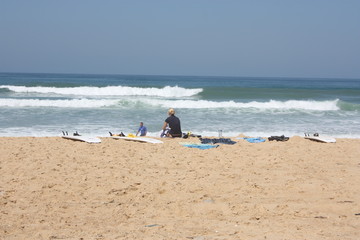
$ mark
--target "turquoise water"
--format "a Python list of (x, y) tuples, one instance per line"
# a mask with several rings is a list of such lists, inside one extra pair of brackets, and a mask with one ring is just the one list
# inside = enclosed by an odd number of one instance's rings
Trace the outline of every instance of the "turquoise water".
[(130, 133), (136, 132), (139, 122), (143, 120), (151, 136), (157, 136), (167, 115), (167, 108), (174, 107), (181, 121), (183, 130), (207, 136), (217, 136), (218, 130), (222, 130), (224, 136), (236, 136), (240, 134), (256, 137), (260, 136), (267, 137), (273, 135), (302, 136), (304, 132), (316, 132), (337, 137), (360, 138), (360, 79), (316, 79), (219, 77), (165, 76), (61, 74), (34, 74), (0, 73), (0, 136), (56, 136), (65, 131), (104, 136), (108, 136), (108, 131)]

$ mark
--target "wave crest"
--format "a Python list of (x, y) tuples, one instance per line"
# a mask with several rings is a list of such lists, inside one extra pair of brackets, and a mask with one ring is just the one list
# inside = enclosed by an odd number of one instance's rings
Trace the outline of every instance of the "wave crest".
[(161, 88), (153, 88), (155, 87), (147, 88), (120, 86), (94, 87), (72, 87), (67, 88), (45, 87), (37, 86), (39, 87), (14, 86), (6, 85), (2, 85), (0, 88), (5, 88), (11, 91), (19, 93), (30, 93), (53, 94), (67, 95), (88, 96), (143, 96), (166, 97), (189, 97), (194, 96), (202, 92), (204, 90), (200, 88), (188, 89), (176, 86), (172, 87), (168, 86)]
[(266, 110), (266, 109), (291, 110), (289, 109), (302, 110), (329, 111), (335, 111), (340, 109), (338, 106), (338, 99), (330, 101), (310, 101), (295, 100), (281, 101), (271, 100), (267, 102), (260, 102), (254, 101), (246, 103), (230, 101), (224, 102), (218, 102), (202, 100), (195, 101), (191, 100), (161, 100), (149, 99), (145, 101), (151, 105), (159, 105), (166, 108), (170, 107), (179, 108), (195, 108), (199, 109), (206, 108), (225, 108), (250, 109), (250, 108)]
[(123, 107), (133, 106), (137, 104), (140, 106), (145, 105), (153, 107), (192, 109), (240, 109), (277, 110), (281, 110), (288, 111), (286, 110), (319, 111), (335, 111), (340, 110), (338, 99), (330, 101), (301, 101), (297, 100), (279, 101), (271, 100), (267, 102), (257, 102), (255, 101), (246, 103), (230, 101), (223, 102), (219, 102), (203, 100), (172, 100), (150, 99), (146, 98), (140, 99), (88, 99), (84, 98), (78, 99), (62, 99), (58, 100), (50, 99), (14, 99), (4, 98), (0, 100), (0, 107), (51, 107), (74, 108), (90, 108), (114, 106)]
[(82, 99), (60, 100), (51, 100), (29, 99), (0, 99), (0, 107), (48, 107), (71, 108), (88, 108), (105, 107), (114, 105), (119, 101), (117, 100), (109, 100), (101, 99), (103, 100)]

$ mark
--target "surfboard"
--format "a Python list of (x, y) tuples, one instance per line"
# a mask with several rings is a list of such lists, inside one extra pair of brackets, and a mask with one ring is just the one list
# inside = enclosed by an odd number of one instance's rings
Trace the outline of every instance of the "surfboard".
[(156, 144), (163, 143), (163, 142), (157, 139), (152, 138), (148, 137), (126, 137), (116, 136), (112, 136), (112, 138), (117, 139), (121, 139), (131, 141), (145, 142), (150, 143)]
[(305, 134), (305, 139), (307, 139), (320, 142), (327, 143), (335, 143), (336, 141), (336, 139), (330, 136), (328, 136), (316, 134), (310, 135), (312, 134)]
[(97, 137), (85, 136), (77, 136), (63, 135), (62, 138), (63, 138), (76, 141), (80, 141), (90, 143), (101, 143), (101, 139)]

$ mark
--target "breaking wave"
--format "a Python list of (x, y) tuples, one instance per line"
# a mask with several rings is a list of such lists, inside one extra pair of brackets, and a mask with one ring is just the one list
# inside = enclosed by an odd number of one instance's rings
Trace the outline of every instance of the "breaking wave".
[(89, 87), (91, 86), (65, 88), (49, 87), (40, 87), (42, 86), (34, 87), (18, 86), (4, 85), (0, 85), (0, 89), (8, 89), (11, 91), (18, 93), (30, 93), (53, 94), (65, 95), (88, 96), (142, 96), (165, 97), (189, 97), (194, 96), (202, 92), (204, 90), (200, 88), (188, 89), (176, 86), (172, 87), (168, 86), (161, 88), (142, 88), (138, 87), (118, 86), (96, 87)]
[(171, 108), (169, 107), (188, 109), (217, 109), (222, 108), (226, 109), (230, 108), (237, 109), (249, 109), (270, 110), (274, 109), (279, 110), (295, 110), (328, 111), (334, 111), (341, 110), (339, 106), (341, 106), (338, 99), (330, 101), (300, 101), (296, 100), (280, 101), (271, 100), (267, 102), (259, 102), (255, 101), (246, 103), (230, 101), (221, 102), (202, 100), (178, 100), (150, 99), (146, 98), (140, 99), (89, 99), (85, 98), (77, 99), (60, 99), (56, 100), (52, 99), (22, 99), (2, 98), (0, 101), (0, 107), (49, 107), (72, 108), (93, 108), (115, 106), (120, 106), (125, 107), (130, 106), (134, 106), (134, 104), (139, 104), (139, 106), (145, 105), (153, 107)]
[(119, 101), (117, 100), (108, 100), (104, 99), (100, 100), (85, 99), (53, 100), (27, 99), (0, 99), (0, 107), (48, 107), (71, 108), (92, 108), (105, 107), (114, 105)]
[(245, 103), (241, 102), (228, 101), (224, 102), (218, 102), (202, 100), (195, 101), (191, 100), (163, 100), (149, 99), (145, 101), (151, 105), (158, 105), (163, 107), (184, 108), (193, 108), (197, 109), (206, 108), (234, 108), (243, 109), (247, 108), (262, 109), (264, 110), (269, 109), (288, 110), (292, 109), (299, 110), (329, 111), (341, 110), (338, 106), (339, 99), (328, 101), (305, 101), (297, 100), (279, 101), (271, 100), (267, 102), (260, 102), (254, 101)]

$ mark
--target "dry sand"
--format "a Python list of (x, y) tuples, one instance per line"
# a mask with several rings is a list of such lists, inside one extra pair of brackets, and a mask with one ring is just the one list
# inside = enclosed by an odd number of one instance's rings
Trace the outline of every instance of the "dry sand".
[[(206, 150), (192, 149), (180, 145), (181, 139), (165, 139), (165, 144), (152, 144), (102, 138), (102, 144), (90, 144), (63, 139), (59, 137), (19, 138), (0, 137), (0, 239), (192, 239), (196, 240), (219, 239), (317, 239), (360, 239), (360, 139), (338, 139), (336, 143), (320, 143), (293, 136), (288, 142), (249, 143), (242, 139), (236, 145), (222, 145), (217, 148)], [(185, 140), (196, 142), (196, 137)]]

